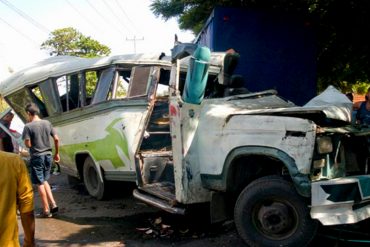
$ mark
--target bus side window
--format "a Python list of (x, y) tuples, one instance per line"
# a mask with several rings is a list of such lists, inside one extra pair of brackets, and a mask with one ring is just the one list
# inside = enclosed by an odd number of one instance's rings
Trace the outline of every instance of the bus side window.
[(62, 108), (62, 111), (65, 112), (69, 110), (68, 94), (67, 93), (68, 87), (67, 76), (63, 76), (56, 79), (56, 82), (59, 94), (61, 104)]
[(25, 111), (25, 107), (28, 103), (33, 102), (32, 97), (29, 92), (27, 88), (25, 88), (12, 94), (6, 97), (6, 100), (14, 111), (19, 115), (24, 122), (28, 121), (27, 120), (27, 114)]
[(137, 66), (139, 67), (134, 67), (132, 70), (130, 81), (128, 89), (128, 97), (135, 97), (147, 95), (151, 80), (151, 75), (154, 68), (150, 67), (143, 67)]
[(42, 96), (40, 88), (38, 86), (34, 86), (36, 87), (30, 88), (31, 90), (33, 100), (31, 101), (34, 103), (39, 107), (41, 117), (47, 117), (48, 115), (45, 105), (45, 102), (43, 96)]
[(98, 72), (96, 71), (86, 71), (84, 74), (84, 85), (81, 86), (84, 88), (86, 96), (85, 100), (86, 105), (90, 105), (96, 89), (98, 82)]
[(45, 106), (49, 116), (53, 116), (54, 115), (62, 112), (62, 107), (59, 98), (58, 90), (56, 86), (56, 83), (54, 79), (49, 79), (47, 80), (42, 82), (38, 84), (39, 89), (44, 100)]
[(115, 72), (114, 83), (112, 83), (111, 88), (108, 95), (108, 100), (121, 99), (127, 98), (127, 94), (130, 77), (131, 71), (129, 70), (118, 70)]
[(79, 85), (80, 83), (78, 74), (74, 74), (72, 75), (71, 75), (68, 81), (69, 82), (68, 86), (68, 90), (69, 110), (72, 110), (76, 108), (80, 107), (79, 97), (80, 91), (79, 93), (80, 87)]
[(95, 104), (100, 102), (105, 101), (108, 99), (108, 94), (112, 86), (113, 79), (115, 74), (115, 69), (116, 68), (112, 67), (102, 71), (101, 75), (99, 78), (98, 84), (95, 91), (91, 104)]
[(79, 107), (81, 106), (81, 103), (79, 98), (80, 94), (80, 78), (79, 74), (71, 74), (73, 75), (68, 75), (62, 76), (56, 79), (56, 83), (59, 94), (61, 104), (63, 112), (69, 111)]

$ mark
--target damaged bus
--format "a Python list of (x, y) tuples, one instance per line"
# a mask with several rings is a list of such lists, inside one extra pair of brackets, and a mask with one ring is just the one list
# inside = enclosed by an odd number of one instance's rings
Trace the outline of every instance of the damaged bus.
[(169, 58), (160, 54), (154, 54), (140, 55), (136, 54), (97, 58), (83, 58), (67, 56), (58, 56), (50, 58), (35, 64), (31, 67), (15, 73), (1, 84), (1, 93), (9, 104), (24, 121), (28, 118), (24, 109), (27, 102), (34, 102), (39, 108), (41, 117), (49, 120), (55, 128), (60, 138), (60, 162), (61, 172), (68, 174), (69, 178), (78, 178), (83, 181), (89, 194), (99, 199), (103, 199), (107, 192), (106, 186), (108, 181), (136, 181), (134, 161), (138, 146), (141, 141), (143, 131), (146, 127), (148, 115), (153, 114), (153, 99), (156, 98), (156, 105), (161, 104), (161, 98), (167, 97), (170, 68)]
[(189, 208), (204, 205), (208, 206), (212, 222), (222, 221), (233, 216), (239, 235), (249, 246), (306, 246), (313, 239), (319, 223), (326, 225), (352, 224), (370, 218), (370, 187), (368, 138), (370, 131), (366, 126), (351, 126), (351, 113), (345, 102), (329, 104), (318, 98), (302, 108), (278, 96), (276, 91), (250, 92), (244, 86), (243, 78), (233, 73), (238, 63), (238, 54), (232, 51), (225, 53), (211, 53), (208, 48), (190, 44), (179, 44), (172, 49), (172, 57), (155, 56), (150, 59), (141, 55), (110, 58), (89, 59), (56, 57), (13, 75), (1, 84), (0, 92), (16, 112), (25, 119), (24, 106), (29, 100), (37, 103), (42, 111), (42, 116), (52, 122), (61, 138), (61, 171), (82, 179), (91, 195), (101, 199), (104, 195), (106, 182), (110, 180), (136, 181), (137, 187), (134, 191), (134, 197), (149, 204), (175, 214), (186, 214)]

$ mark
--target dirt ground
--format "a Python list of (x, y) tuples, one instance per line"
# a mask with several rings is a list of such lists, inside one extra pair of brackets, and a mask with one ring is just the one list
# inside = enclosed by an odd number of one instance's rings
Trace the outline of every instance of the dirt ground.
[[(37, 245), (41, 247), (68, 246), (74, 247), (91, 246), (132, 247), (147, 247), (151, 246), (166, 247), (172, 246), (187, 247), (242, 247), (246, 246), (239, 237), (232, 221), (214, 225), (210, 225), (202, 214), (189, 217), (172, 215), (143, 204), (132, 197), (133, 185), (120, 183), (113, 186), (116, 195), (105, 201), (98, 201), (88, 195), (82, 184), (69, 185), (66, 175), (52, 176), (49, 181), (52, 186), (53, 193), (59, 206), (59, 215), (46, 219), (36, 218), (36, 233)], [(330, 246), (369, 246), (368, 244), (337, 240), (354, 229), (343, 229), (339, 231), (321, 227), (318, 235), (310, 246), (323, 245)], [(356, 235), (355, 239), (370, 239), (367, 229), (364, 234)], [(40, 200), (37, 192), (35, 192), (35, 204), (36, 210), (40, 210)], [(20, 239), (22, 239), (22, 230), (20, 226)]]
[[(57, 176), (53, 175), (49, 181), (52, 187), (53, 194), (59, 206), (59, 212), (57, 216), (48, 219), (36, 218), (36, 237), (38, 246), (42, 247), (55, 246), (123, 246), (128, 247), (145, 246), (178, 246), (205, 247), (210, 246), (214, 247), (223, 246), (245, 246), (235, 231), (232, 222), (217, 226), (212, 226), (198, 219), (190, 219), (180, 216), (172, 215), (142, 203), (132, 197), (132, 191), (134, 184), (117, 183), (113, 186), (116, 195), (100, 202), (88, 195), (82, 183), (70, 187), (66, 176), (62, 174)], [(41, 206), (39, 196), (35, 187), (35, 211), (40, 210)]]

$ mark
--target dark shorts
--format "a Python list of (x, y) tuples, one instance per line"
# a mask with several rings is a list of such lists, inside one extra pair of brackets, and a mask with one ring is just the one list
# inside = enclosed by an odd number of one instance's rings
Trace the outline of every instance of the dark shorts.
[(33, 156), (31, 157), (30, 161), (31, 175), (31, 179), (33, 184), (38, 184), (38, 185), (42, 184), (49, 179), (52, 162), (52, 155), (50, 154), (45, 154), (47, 155)]

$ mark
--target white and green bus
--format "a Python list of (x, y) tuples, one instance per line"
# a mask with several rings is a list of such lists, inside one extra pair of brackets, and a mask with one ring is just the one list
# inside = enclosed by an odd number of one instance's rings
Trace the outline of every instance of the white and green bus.
[[(40, 109), (41, 117), (49, 120), (54, 126), (60, 138), (61, 172), (82, 179), (89, 193), (99, 199), (103, 198), (106, 191), (105, 187), (106, 181), (136, 181), (134, 164), (133, 160), (148, 120), (148, 115), (156, 108), (163, 111), (164, 102), (168, 96), (168, 83), (171, 64), (168, 57), (158, 54), (135, 54), (89, 59), (66, 56), (60, 56), (49, 58), (30, 67), (15, 73), (1, 84), (1, 93), (9, 104), (25, 122), (26, 118), (25, 105), (29, 102), (35, 102)], [(158, 141), (161, 137), (160, 133), (157, 138), (152, 138)], [(164, 120), (168, 115), (161, 116)]]

